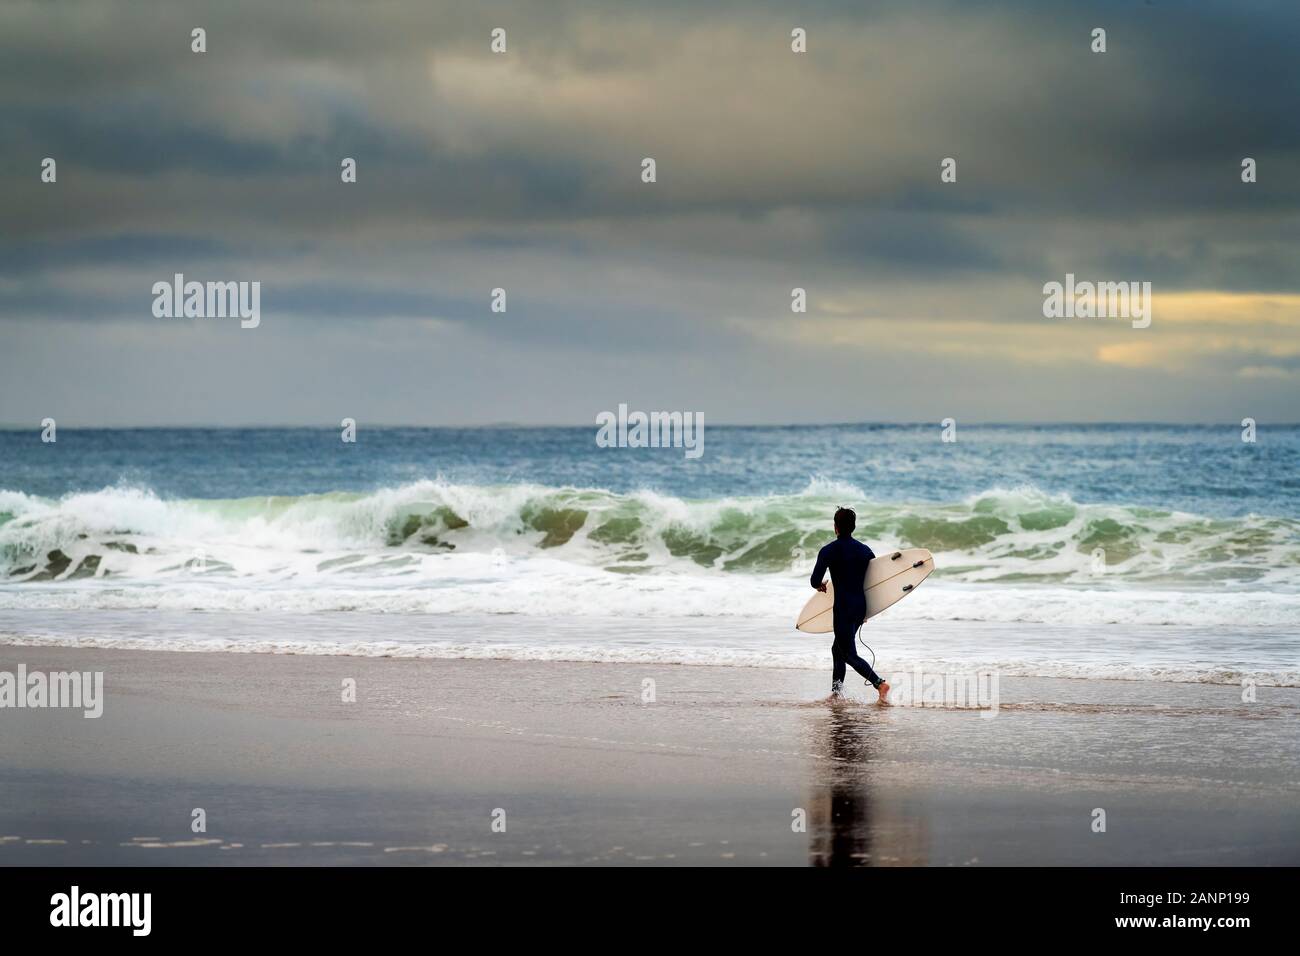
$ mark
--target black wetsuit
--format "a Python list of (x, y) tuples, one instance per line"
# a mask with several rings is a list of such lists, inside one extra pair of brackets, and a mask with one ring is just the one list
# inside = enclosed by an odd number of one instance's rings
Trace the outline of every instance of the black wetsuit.
[(849, 536), (842, 536), (821, 549), (810, 580), (813, 587), (820, 585), (828, 568), (835, 590), (833, 617), (835, 640), (832, 648), (833, 660), (833, 686), (841, 685), (846, 673), (846, 665), (851, 666), (874, 687), (878, 688), (883, 681), (857, 652), (855, 636), (866, 615), (865, 577), (868, 563), (874, 558), (874, 554), (868, 546)]

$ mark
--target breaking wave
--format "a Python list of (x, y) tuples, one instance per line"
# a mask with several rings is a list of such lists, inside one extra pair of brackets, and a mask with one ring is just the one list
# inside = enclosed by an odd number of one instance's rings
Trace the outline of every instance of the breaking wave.
[[(858, 536), (877, 548), (926, 547), (937, 555), (930, 599), (901, 604), (898, 614), (944, 619), (1082, 621), (1238, 621), (1252, 604), (1273, 624), (1300, 623), (1300, 521), (1278, 517), (1213, 518), (1149, 507), (1083, 503), (1032, 488), (992, 489), (953, 503), (872, 504), (860, 488), (814, 480), (799, 494), (693, 500), (646, 491), (621, 494), (599, 489), (516, 484), (488, 486), (422, 481), (367, 493), (339, 492), (289, 497), (168, 500), (140, 487), (114, 487), (52, 499), (0, 490), (0, 607), (173, 607), (322, 610), (354, 609), (505, 613), (636, 613), (697, 614), (788, 612), (818, 549), (830, 538), (829, 516), (840, 503), (858, 508)], [(1035, 588), (1035, 602), (1005, 600), (1007, 588)]]

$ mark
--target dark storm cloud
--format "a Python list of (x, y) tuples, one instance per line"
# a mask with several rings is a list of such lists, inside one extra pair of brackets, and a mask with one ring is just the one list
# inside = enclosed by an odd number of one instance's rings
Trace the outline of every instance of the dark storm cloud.
[(135, 265), (142, 261), (156, 263), (182, 258), (219, 260), (231, 254), (232, 250), (221, 242), (202, 236), (188, 236), (136, 234), (56, 241), (24, 241), (10, 236), (0, 248), (0, 275), (19, 275), (95, 264), (110, 265)]
[(164, 170), (189, 169), (212, 175), (242, 176), (273, 170), (282, 151), (263, 143), (242, 142), (183, 121), (164, 126), (146, 121), (149, 105), (141, 102), (128, 110), (124, 104), (118, 113), (100, 108), (90, 112), (66, 105), (8, 109), (0, 123), (0, 134), (10, 143), (26, 140), (41, 156), (76, 157), (68, 166), (87, 170), (150, 176)]
[(863, 267), (888, 275), (903, 270), (913, 274), (951, 273), (965, 271), (996, 272), (1017, 271), (1024, 263), (1008, 260), (989, 244), (958, 230), (940, 216), (894, 212), (888, 213), (858, 211), (835, 215), (825, 235), (825, 242), (839, 259), (858, 263)]
[[(487, 5), (379, 4), (360, 10), (353, 4), (237, 4), (227, 9), (146, 4), (96, 5), (106, 24), (82, 26), (19, 6), (4, 16), (23, 25), (4, 34), (4, 138), (27, 153), (10, 161), (60, 154), (81, 168), (149, 177), (167, 169), (249, 179), (249, 190), (280, 189), (279, 176), (309, 177), (339, 155), (359, 155), (376, 217), (389, 215), (388, 174), (422, 170), (423, 177), (395, 179), (392, 188), (422, 187), (408, 219), (467, 213), (475, 196), (480, 217), (514, 222), (569, 214), (612, 217), (713, 208), (720, 216), (793, 203), (851, 202), (886, 207), (932, 195), (936, 159), (954, 153), (963, 163), (964, 201), (978, 203), (990, 218), (1018, 209), (1041, 217), (1219, 209), (1240, 199), (1234, 169), (1245, 149), (1266, 165), (1259, 189), (1275, 208), (1297, 205), (1297, 125), (1291, 120), (1300, 85), (1293, 52), (1300, 40), (1295, 4), (1253, 5), (1250, 14), (1213, 4), (1091, 6), (1025, 2), (980, 5), (985, 29), (963, 43), (973, 12), (964, 4), (885, 4), (868, 17), (849, 4), (816, 4), (807, 11), (813, 38), (810, 71), (825, 80), (799, 115), (779, 112), (794, 102), (775, 101), (768, 140), (797, 137), (804, 121), (842, 122), (847, 150), (821, 139), (807, 149), (834, 159), (786, 171), (769, 169), (755, 128), (741, 125), (736, 152), (705, 106), (742, 69), (789, 59), (783, 32), (795, 18), (774, 5), (638, 6), (622, 2), (547, 5)], [(604, 141), (602, 115), (557, 117), (567, 143), (498, 129), (492, 116), (478, 118), (488, 135), (456, 145), (461, 117), (441, 117), (426, 62), (486, 56), (486, 27), (497, 22), (517, 24), (514, 56), (543, 84), (563, 70), (589, 69), (593, 86), (639, 66), (630, 48), (650, 63), (681, 63), (684, 81), (700, 87), (677, 103), (680, 116), (647, 119), (647, 142), (677, 134), (700, 152), (661, 172), (663, 189), (651, 197), (626, 174), (648, 146)], [(903, 147), (889, 127), (861, 134), (881, 103), (904, 103), (916, 101)], [(709, 58), (679, 49), (681, 33), (714, 31), (743, 38)], [(1103, 21), (1110, 31), (1110, 53), (1097, 57), (1087, 51), (1087, 31)], [(206, 23), (212, 51), (199, 58), (188, 52), (188, 26)], [(264, 117), (244, 125), (239, 114), (258, 110), (259, 97), (284, 126)], [(915, 49), (882, 48), (896, 34), (905, 34)], [(889, 71), (863, 78), (856, 70), (874, 63)], [(917, 20), (911, 33), (890, 26)], [(611, 120), (618, 104), (600, 104)], [(705, 195), (684, 185), (703, 182)]]

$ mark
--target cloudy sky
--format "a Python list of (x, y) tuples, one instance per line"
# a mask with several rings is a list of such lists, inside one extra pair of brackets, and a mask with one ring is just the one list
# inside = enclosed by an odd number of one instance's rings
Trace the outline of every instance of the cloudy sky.
[[(134, 0), (54, 3), (6, 0), (0, 21), (0, 423), (29, 426), (48, 415), (64, 425), (411, 423), (588, 423), (624, 401), (634, 408), (702, 411), (709, 422), (918, 421), (1297, 421), (1300, 385), (1300, 4), (1281, 2), (695, 2), (580, 0), (343, 2)], [(261, 282), (261, 326), (242, 330), (237, 320), (155, 318), (151, 286), (172, 277)], [(1070, 272), (1082, 279), (1152, 282), (1154, 321), (1043, 318), (1043, 285)], [(807, 314), (790, 311), (794, 286), (808, 289)], [(1241, 183), (1242, 158), (1258, 161), (1258, 183)], [(357, 159), (358, 182), (340, 182), (342, 158)], [(957, 159), (957, 183), (939, 181), (944, 157)], [(1106, 28), (1107, 53), (1090, 51), (1092, 28)], [(790, 51), (793, 28), (807, 29), (807, 53)], [(191, 52), (192, 28), (207, 30), (207, 53)], [(657, 183), (641, 182), (642, 158), (656, 159)], [(489, 310), (494, 287), (507, 290), (507, 312)], [(57, 160), (57, 183), (41, 182), (43, 158)], [(506, 29), (507, 53), (489, 50), (495, 27)]]

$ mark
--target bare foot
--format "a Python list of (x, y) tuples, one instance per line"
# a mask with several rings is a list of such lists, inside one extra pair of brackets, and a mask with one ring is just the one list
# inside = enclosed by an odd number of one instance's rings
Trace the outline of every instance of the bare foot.
[(887, 698), (890, 688), (888, 681), (882, 681), (878, 689), (879, 695), (879, 704), (889, 704)]

